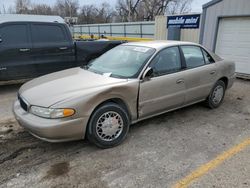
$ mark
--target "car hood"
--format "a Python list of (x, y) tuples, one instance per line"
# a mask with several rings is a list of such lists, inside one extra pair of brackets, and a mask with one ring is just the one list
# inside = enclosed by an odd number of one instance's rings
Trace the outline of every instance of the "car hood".
[(50, 74), (35, 79), (28, 82), (21, 87), (19, 91), (19, 95), (25, 99), (29, 104), (38, 106), (49, 107), (54, 104), (70, 98), (74, 96), (84, 95), (88, 95), (97, 90), (101, 88), (127, 81), (127, 79), (119, 79), (105, 76), (98, 74), (79, 68), (74, 68)]

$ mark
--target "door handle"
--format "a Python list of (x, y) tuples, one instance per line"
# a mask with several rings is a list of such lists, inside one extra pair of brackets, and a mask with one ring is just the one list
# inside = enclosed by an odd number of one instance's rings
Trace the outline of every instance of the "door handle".
[(175, 82), (178, 84), (184, 83), (184, 79), (180, 79)]
[(31, 50), (27, 48), (26, 48), (22, 48), (18, 50), (21, 52), (27, 52)]
[(216, 73), (215, 69), (214, 71), (211, 71), (210, 74), (212, 75)]
[(5, 67), (0, 67), (0, 71), (3, 71), (8, 69)]
[(58, 49), (63, 50), (67, 50), (69, 48), (67, 47), (61, 47)]

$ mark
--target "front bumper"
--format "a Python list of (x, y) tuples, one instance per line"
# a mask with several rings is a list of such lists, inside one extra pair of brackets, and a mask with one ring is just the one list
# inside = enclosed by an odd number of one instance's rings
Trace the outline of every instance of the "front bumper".
[(14, 103), (13, 110), (16, 119), (20, 125), (30, 132), (31, 134), (40, 139), (50, 142), (61, 142), (75, 140), (79, 140), (84, 138), (87, 125), (88, 118), (87, 117), (83, 118), (72, 119), (68, 118), (56, 119), (47, 119), (39, 117), (25, 111), (20, 105), (19, 101), (18, 100)]

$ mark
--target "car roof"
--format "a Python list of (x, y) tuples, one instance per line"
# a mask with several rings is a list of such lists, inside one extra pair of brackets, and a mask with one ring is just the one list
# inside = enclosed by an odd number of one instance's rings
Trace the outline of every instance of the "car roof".
[(125, 43), (122, 45), (138, 46), (145, 47), (154, 48), (158, 50), (168, 47), (172, 46), (181, 45), (200, 45), (195, 43), (189, 42), (178, 41), (164, 40), (153, 40), (153, 41), (137, 42), (133, 42)]
[(13, 22), (52, 22), (65, 23), (63, 18), (59, 16), (54, 16), (38, 15), (34, 15), (16, 14), (1, 14), (0, 17), (0, 23)]

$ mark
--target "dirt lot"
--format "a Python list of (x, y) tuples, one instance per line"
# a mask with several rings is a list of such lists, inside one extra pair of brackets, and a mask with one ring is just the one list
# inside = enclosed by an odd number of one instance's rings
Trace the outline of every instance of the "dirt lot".
[[(0, 187), (171, 187), (199, 167), (205, 164), (220, 154), (245, 140), (250, 138), (250, 81), (237, 80), (232, 89), (228, 90), (224, 103), (220, 108), (213, 110), (206, 108), (202, 104), (198, 104), (144, 121), (132, 126), (127, 139), (123, 144), (115, 148), (104, 150), (99, 149), (85, 141), (80, 141), (55, 144), (44, 142), (35, 138), (21, 128), (14, 119), (11, 110), (11, 106), (16, 96), (16, 92), (21, 85), (0, 86)], [(189, 185), (193, 187), (250, 187), (250, 148), (246, 146), (244, 150), (224, 161), (211, 171), (205, 173)]]

